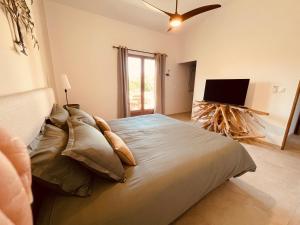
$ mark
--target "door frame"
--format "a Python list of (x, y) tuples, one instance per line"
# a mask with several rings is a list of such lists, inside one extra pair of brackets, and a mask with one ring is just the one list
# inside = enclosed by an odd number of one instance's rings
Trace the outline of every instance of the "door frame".
[(281, 146), (281, 150), (284, 150), (286, 146), (287, 139), (289, 135), (289, 133), (294, 116), (296, 109), (298, 101), (300, 97), (300, 82), (299, 80), (298, 86), (294, 100), (290, 115), (285, 132), (283, 141)]
[(132, 53), (128, 54), (128, 57), (131, 57), (143, 59), (141, 61), (141, 110), (135, 110), (131, 111), (130, 109), (130, 115), (133, 116), (137, 116), (141, 115), (152, 114), (154, 113), (154, 109), (144, 109), (144, 97), (145, 85), (144, 80), (145, 82), (144, 65), (144, 60), (147, 59), (151, 59), (155, 60), (155, 57), (141, 55), (135, 54), (130, 54)]

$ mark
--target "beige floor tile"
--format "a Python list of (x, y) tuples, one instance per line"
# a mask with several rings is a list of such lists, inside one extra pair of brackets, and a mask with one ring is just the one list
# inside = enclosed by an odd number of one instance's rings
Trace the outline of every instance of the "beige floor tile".
[[(292, 136), (287, 145), (287, 151), (282, 151), (268, 146), (243, 144), (255, 161), (257, 165), (257, 171), (254, 173), (248, 173), (238, 178), (230, 180), (209, 194), (172, 224), (177, 225), (300, 225), (300, 144), (300, 136)], [(188, 122), (188, 118), (181, 115), (178, 118)]]

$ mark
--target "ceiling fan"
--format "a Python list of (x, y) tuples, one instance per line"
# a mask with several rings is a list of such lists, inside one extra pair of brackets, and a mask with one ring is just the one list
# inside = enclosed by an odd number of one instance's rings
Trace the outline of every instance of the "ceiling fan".
[(179, 14), (178, 11), (178, 0), (176, 0), (176, 8), (175, 13), (171, 13), (163, 10), (144, 0), (142, 0), (147, 6), (155, 10), (163, 13), (169, 16), (170, 18), (170, 19), (169, 23), (170, 27), (168, 30), (168, 32), (174, 28), (181, 26), (182, 23), (190, 18), (205, 12), (221, 7), (221, 5), (219, 4), (208, 5), (200, 7), (190, 11), (183, 14)]

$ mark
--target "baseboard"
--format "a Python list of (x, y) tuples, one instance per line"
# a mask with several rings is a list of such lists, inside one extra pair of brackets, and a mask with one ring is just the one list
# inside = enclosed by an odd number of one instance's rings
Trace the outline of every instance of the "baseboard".
[(257, 140), (252, 140), (244, 141), (244, 143), (251, 144), (257, 144), (272, 148), (272, 149), (281, 150), (281, 146), (268, 142), (264, 140), (256, 139)]
[(169, 114), (165, 114), (168, 116), (176, 115), (181, 114), (185, 114), (189, 113), (192, 114), (192, 112), (190, 111), (186, 111), (188, 112), (181, 112)]

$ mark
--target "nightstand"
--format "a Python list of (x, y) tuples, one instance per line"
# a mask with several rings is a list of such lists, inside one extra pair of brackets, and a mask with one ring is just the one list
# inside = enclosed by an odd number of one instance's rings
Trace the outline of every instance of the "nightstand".
[(66, 106), (78, 109), (80, 109), (80, 104), (70, 104), (62, 106), (66, 109)]

